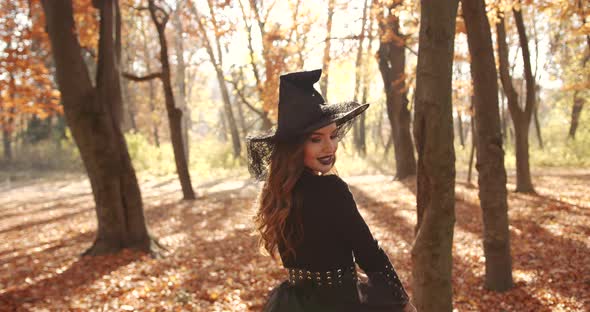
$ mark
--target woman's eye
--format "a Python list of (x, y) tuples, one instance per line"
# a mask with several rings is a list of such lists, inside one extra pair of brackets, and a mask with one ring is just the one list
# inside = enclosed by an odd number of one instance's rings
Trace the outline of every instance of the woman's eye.
[(311, 142), (316, 143), (320, 142), (322, 140), (318, 138), (313, 138), (312, 137)]

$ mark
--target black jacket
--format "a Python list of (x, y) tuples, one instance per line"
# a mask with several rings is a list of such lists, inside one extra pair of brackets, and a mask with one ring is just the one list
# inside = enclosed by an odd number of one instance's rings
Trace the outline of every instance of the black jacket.
[(313, 271), (322, 271), (338, 268), (349, 267), (356, 262), (359, 266), (369, 277), (376, 276), (387, 276), (395, 297), (406, 301), (408, 297), (387, 256), (373, 237), (366, 223), (359, 213), (354, 199), (346, 183), (339, 177), (335, 175), (318, 176), (305, 169), (303, 174), (297, 183), (294, 192), (300, 192), (302, 200), (301, 218), (303, 225), (303, 240), (295, 249), (295, 257), (287, 257), (282, 255), (283, 248), (279, 247), (283, 264), (287, 268), (301, 268)]

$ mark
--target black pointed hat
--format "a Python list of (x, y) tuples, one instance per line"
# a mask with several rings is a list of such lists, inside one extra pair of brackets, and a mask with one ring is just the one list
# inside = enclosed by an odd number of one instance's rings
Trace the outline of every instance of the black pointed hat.
[(247, 137), (248, 161), (249, 172), (257, 179), (261, 180), (265, 178), (272, 153), (277, 142), (297, 139), (325, 126), (335, 122), (338, 128), (337, 134), (341, 139), (350, 128), (353, 120), (368, 108), (369, 104), (361, 104), (354, 102), (348, 102), (333, 104), (327, 104), (322, 96), (313, 86), (320, 78), (322, 70), (318, 70), (288, 73), (280, 76), (278, 112), (278, 124), (276, 129), (260, 135)]

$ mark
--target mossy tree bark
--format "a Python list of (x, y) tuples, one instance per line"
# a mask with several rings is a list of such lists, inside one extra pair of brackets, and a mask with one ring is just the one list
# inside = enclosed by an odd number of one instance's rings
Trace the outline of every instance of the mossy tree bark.
[(169, 19), (170, 15), (161, 8), (156, 5), (154, 0), (148, 0), (148, 6), (151, 18), (156, 28), (160, 45), (161, 79), (163, 88), (166, 108), (168, 117), (171, 141), (173, 150), (176, 168), (180, 182), (184, 200), (191, 200), (195, 199), (195, 194), (192, 186), (188, 164), (187, 154), (184, 149), (182, 125), (183, 115), (182, 109), (176, 106), (171, 81), (171, 73), (168, 52), (168, 46), (165, 31), (166, 25)]
[(418, 311), (424, 312), (437, 311), (452, 311), (452, 247), (455, 219), (455, 155), (453, 143), (452, 87), (452, 71), (455, 30), (458, 0), (443, 1), (429, 0), (421, 0), (421, 10), (415, 103), (414, 135), (418, 157), (417, 172), (417, 199), (418, 221), (416, 228), (416, 237), (412, 251), (412, 267), (414, 302)]
[(505, 22), (502, 16), (499, 17), (499, 22), (496, 26), (496, 30), (499, 60), (499, 68), (502, 85), (507, 98), (508, 108), (513, 122), (515, 133), (516, 163), (516, 191), (526, 193), (535, 193), (530, 172), (529, 155), (529, 127), (535, 105), (535, 92), (534, 88), (535, 84), (530, 62), (530, 56), (527, 39), (522, 18), (521, 11), (513, 11), (519, 35), (520, 44), (522, 48), (526, 85), (526, 101), (523, 109), (519, 106), (518, 95), (512, 83), (512, 78), (509, 71), (508, 52), (508, 47), (506, 41)]
[(65, 116), (87, 172), (96, 204), (96, 212), (98, 223), (97, 235), (94, 244), (83, 254), (94, 255), (115, 252), (123, 248), (133, 248), (151, 252), (158, 252), (158, 246), (148, 233), (145, 221), (140, 190), (120, 125), (122, 99), (119, 81), (119, 66), (121, 46), (120, 35), (120, 13), (117, 0), (94, 1), (94, 5), (100, 10), (100, 25), (98, 63), (96, 78), (96, 87), (92, 85), (88, 70), (82, 57), (82, 53), (76, 33), (71, 0), (43, 0), (42, 4), (45, 15), (49, 37), (56, 68), (56, 77), (61, 95)]
[(490, 27), (485, 10), (485, 0), (462, 0), (462, 10), (466, 28), (468, 44), (471, 57), (471, 74), (473, 79), (475, 116), (476, 123), (475, 132), (477, 148), (477, 163), (480, 205), (482, 209), (484, 227), (483, 240), (486, 272), (485, 277), (485, 287), (492, 290), (503, 291), (513, 287), (512, 270), (512, 264), (510, 250), (510, 240), (506, 183), (506, 171), (504, 165), (504, 152), (503, 148), (498, 99), (498, 85)]
[(380, 24), (380, 31), (383, 36), (380, 41), (378, 55), (379, 69), (383, 80), (386, 99), (387, 115), (391, 126), (396, 164), (396, 179), (402, 179), (416, 174), (416, 161), (414, 153), (414, 146), (410, 130), (411, 116), (408, 107), (407, 90), (405, 80), (405, 44), (404, 37), (400, 31), (399, 18), (396, 16), (388, 16), (398, 4), (394, 3), (384, 11), (386, 15), (379, 18)]

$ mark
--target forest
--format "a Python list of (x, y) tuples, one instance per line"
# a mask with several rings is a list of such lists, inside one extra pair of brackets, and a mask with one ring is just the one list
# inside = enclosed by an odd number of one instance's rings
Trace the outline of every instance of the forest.
[(590, 93), (590, 2), (582, 0), (315, 0), (14, 0), (0, 2), (0, 195), (0, 311), (261, 311), (269, 291), (287, 277), (281, 262), (260, 250), (254, 217), (263, 183), (254, 179), (248, 169), (247, 137), (277, 128), (280, 76), (293, 71), (322, 69), (317, 89), (329, 103), (352, 101), (371, 104), (339, 143), (337, 171), (349, 186), (361, 214), (391, 260), (418, 311), (590, 311), (590, 115), (586, 103)]

